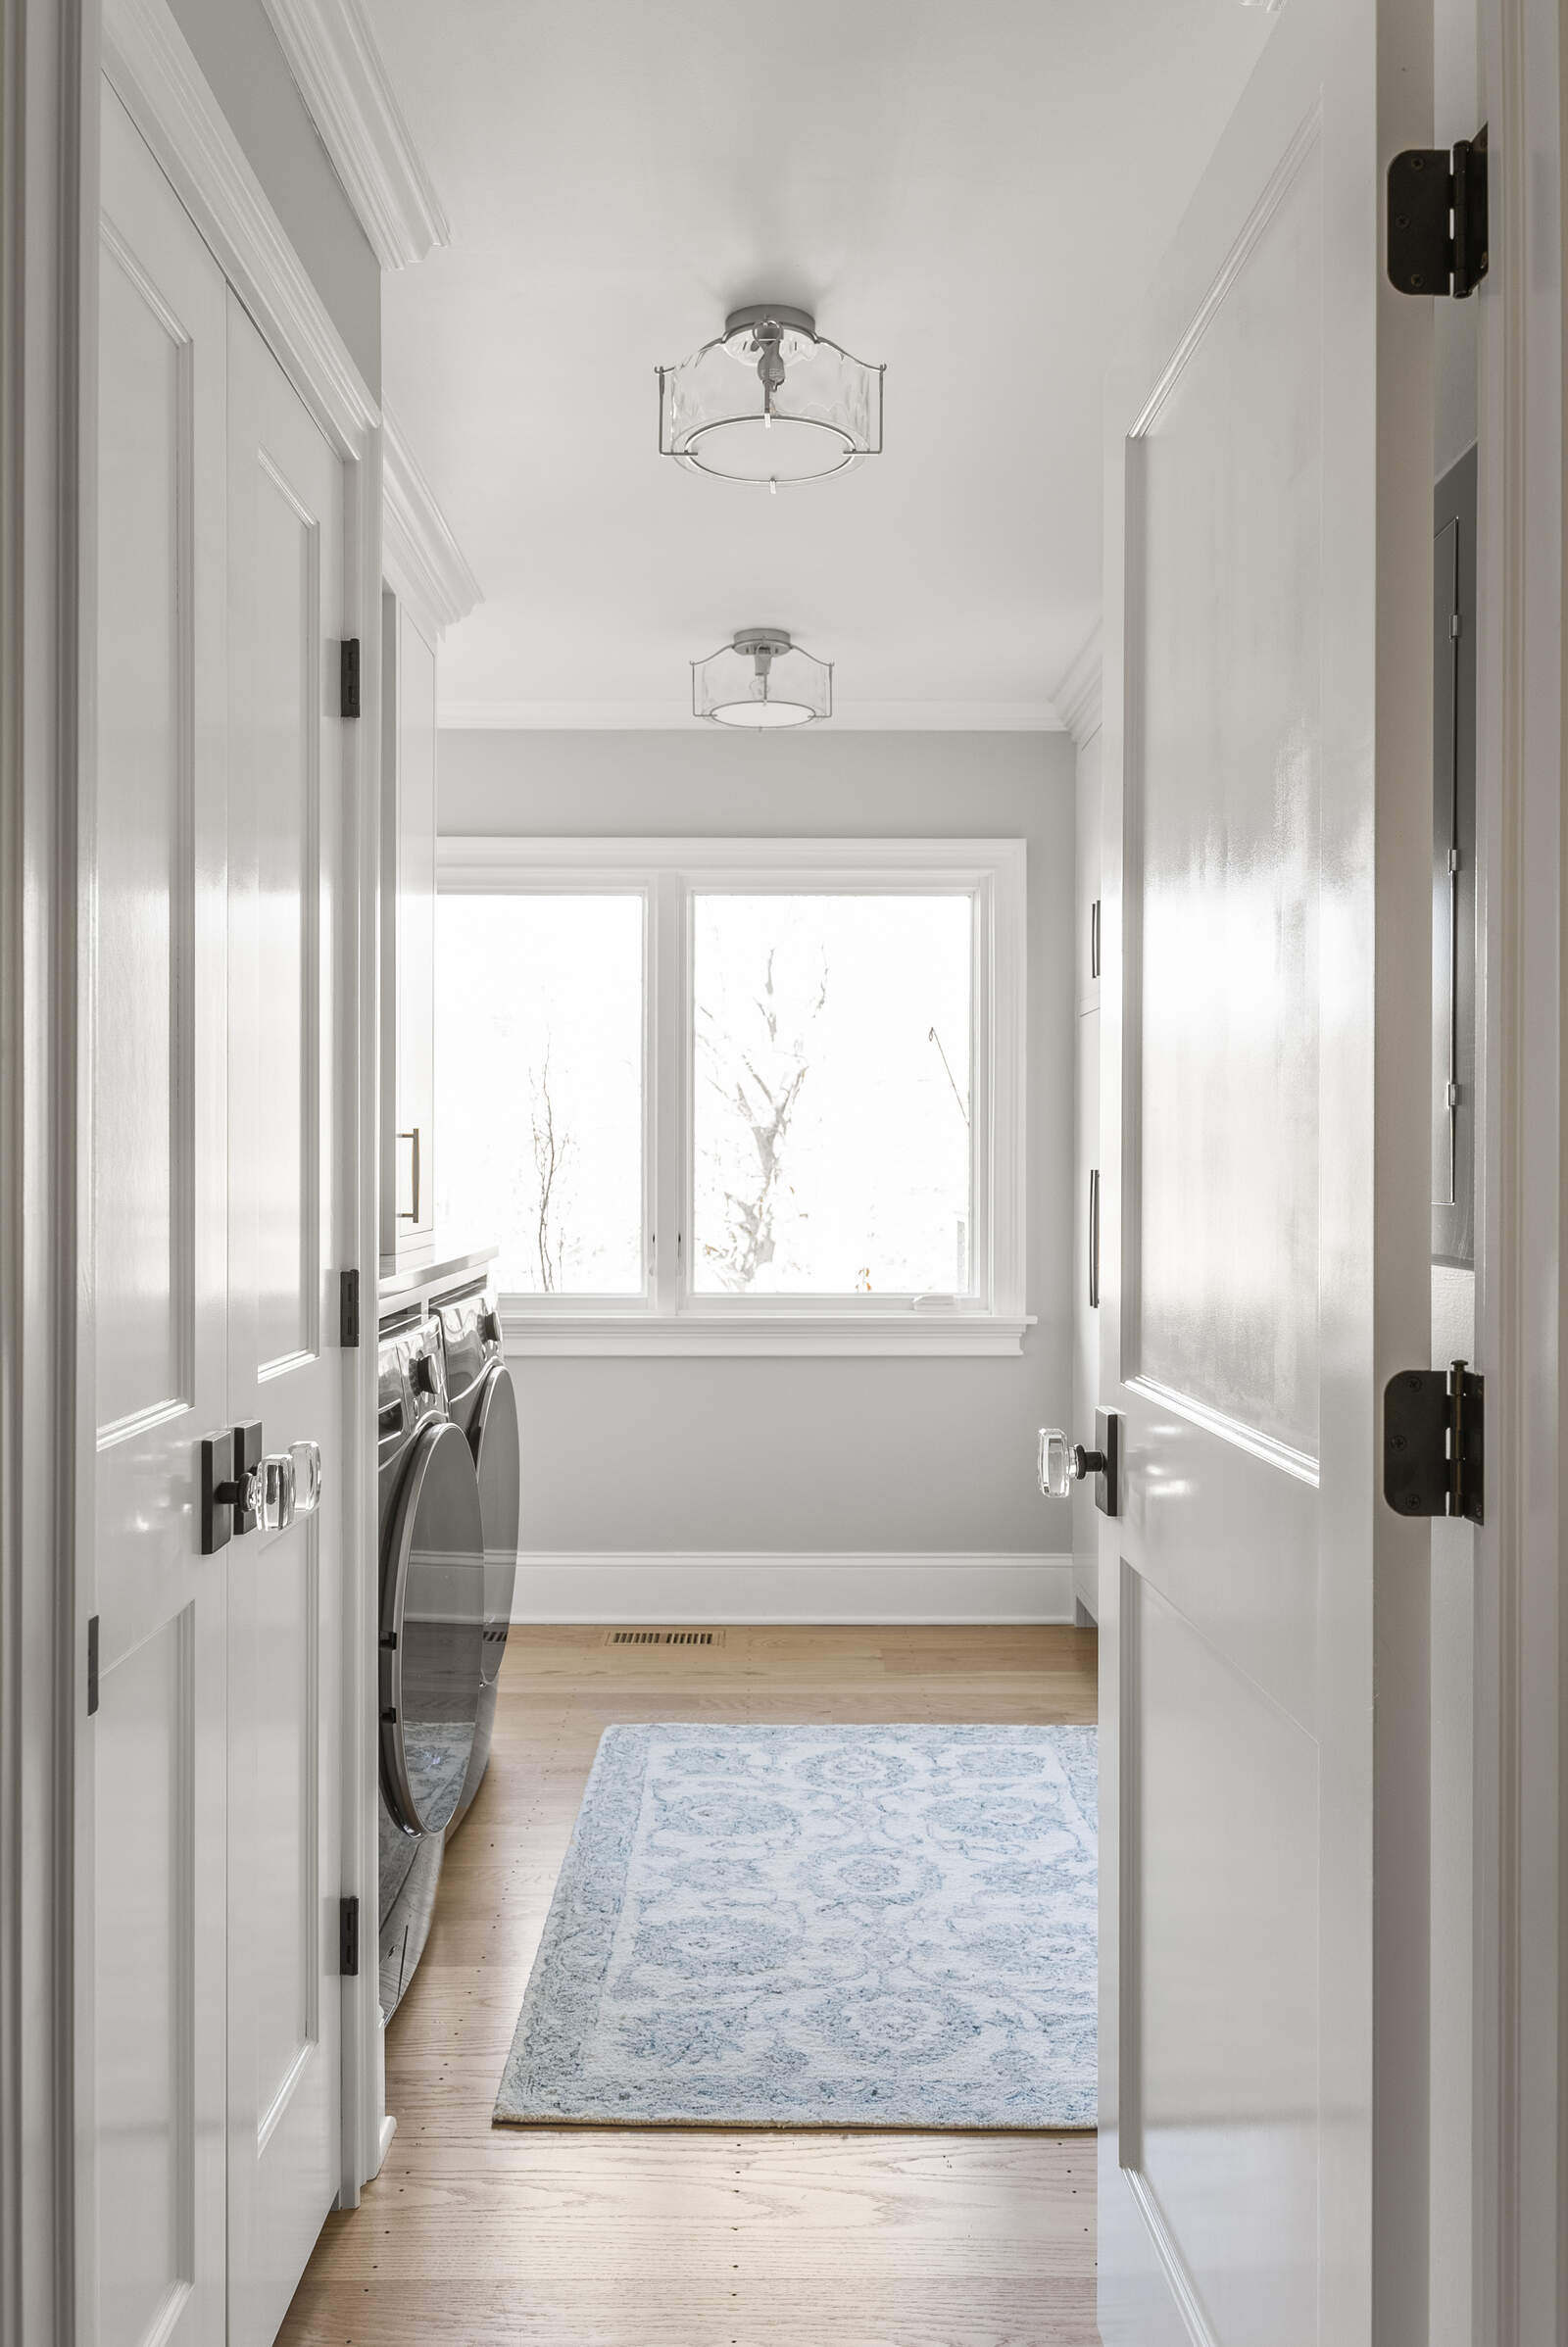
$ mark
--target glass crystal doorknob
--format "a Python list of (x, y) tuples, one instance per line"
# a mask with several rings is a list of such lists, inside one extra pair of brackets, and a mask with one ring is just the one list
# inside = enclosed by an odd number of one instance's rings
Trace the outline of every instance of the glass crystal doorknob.
[(1063, 1498), (1068, 1495), (1071, 1476), (1071, 1447), (1064, 1430), (1044, 1427), (1039, 1433), (1039, 1453), (1038, 1476), (1040, 1490), (1045, 1496)]
[(266, 1455), (259, 1471), (263, 1488), (259, 1512), (263, 1526), (269, 1530), (286, 1529), (297, 1516), (316, 1512), (318, 1507), (322, 1482), (322, 1466), (319, 1446), (312, 1441), (294, 1443), (286, 1453)]
[(1070, 1442), (1063, 1429), (1046, 1428), (1039, 1431), (1038, 1486), (1044, 1495), (1058, 1498), (1069, 1497), (1071, 1483), (1103, 1471), (1105, 1463), (1102, 1453)]
[(293, 1443), (290, 1453), (295, 1468), (295, 1510), (298, 1515), (315, 1513), (319, 1505), (322, 1491), (323, 1473), (320, 1446), (313, 1441)]

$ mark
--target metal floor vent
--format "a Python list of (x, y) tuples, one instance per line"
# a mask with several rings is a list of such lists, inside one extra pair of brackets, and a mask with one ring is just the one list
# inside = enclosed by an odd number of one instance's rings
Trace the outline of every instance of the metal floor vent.
[(701, 1647), (705, 1648), (721, 1647), (726, 1642), (723, 1630), (702, 1629), (662, 1630), (653, 1629), (616, 1629), (606, 1633), (605, 1645), (614, 1647)]

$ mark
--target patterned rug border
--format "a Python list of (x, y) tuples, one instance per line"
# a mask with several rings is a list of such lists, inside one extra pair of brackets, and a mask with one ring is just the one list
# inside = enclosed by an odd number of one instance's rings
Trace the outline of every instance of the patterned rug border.
[[(593, 1810), (605, 1777), (637, 1778), (639, 1794), (654, 1736), (817, 1735), (832, 1738), (855, 1735), (915, 1736), (1036, 1735), (1083, 1740), (1098, 1760), (1098, 1732), (1092, 1725), (897, 1722), (813, 1724), (652, 1721), (612, 1724), (603, 1731), (584, 1788), (530, 1972), (492, 2115), (492, 2127), (523, 2129), (619, 2132), (671, 2129), (717, 2134), (784, 2133), (1024, 2135), (1093, 2133), (1098, 2123), (1093, 2085), (1088, 2116), (1036, 2122), (841, 2115), (823, 2118), (644, 2113), (575, 2113), (501, 2106), (526, 2104), (525, 2079), (514, 2080), (535, 2013), (548, 1996), (580, 2008), (587, 2001), (555, 1979), (565, 1920), (588, 1881), (610, 1878), (624, 1885), (635, 1845), (635, 1807), (618, 1832), (607, 1834)], [(610, 1958), (620, 1914), (619, 1899), (599, 1898), (589, 1908), (600, 1933), (592, 2002)], [(594, 2014), (581, 2011), (578, 2025), (585, 2030), (594, 2027)]]

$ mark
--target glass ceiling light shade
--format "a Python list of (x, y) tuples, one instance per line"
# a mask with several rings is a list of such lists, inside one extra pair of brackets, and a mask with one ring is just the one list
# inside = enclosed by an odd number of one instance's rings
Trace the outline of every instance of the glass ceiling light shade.
[(692, 662), (694, 714), (717, 723), (760, 730), (798, 726), (832, 715), (832, 664), (814, 659), (780, 629), (757, 627), (738, 631), (732, 641), (705, 660)]
[(660, 368), (660, 452), (713, 477), (776, 489), (844, 472), (882, 449), (883, 367), (864, 364), (817, 333), (814, 318), (805, 311), (774, 304), (751, 304), (730, 314), (723, 334), (678, 365)]

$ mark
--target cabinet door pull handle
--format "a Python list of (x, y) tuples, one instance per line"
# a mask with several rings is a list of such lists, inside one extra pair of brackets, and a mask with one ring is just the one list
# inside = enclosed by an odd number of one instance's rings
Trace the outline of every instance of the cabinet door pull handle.
[(399, 1213), (398, 1219), (406, 1219), (417, 1226), (419, 1219), (420, 1183), (420, 1129), (416, 1126), (411, 1130), (398, 1133), (397, 1139), (411, 1141), (412, 1176), (412, 1208)]

